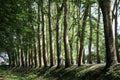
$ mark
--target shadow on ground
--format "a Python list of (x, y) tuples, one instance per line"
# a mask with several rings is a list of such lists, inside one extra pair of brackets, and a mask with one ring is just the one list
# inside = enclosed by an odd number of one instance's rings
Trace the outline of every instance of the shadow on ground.
[(104, 69), (104, 65), (102, 64), (97, 64), (93, 65), (83, 65), (79, 67), (75, 66), (71, 66), (70, 68), (64, 68), (63, 66), (59, 68), (53, 67), (52, 68), (48, 67), (44, 68), (45, 67), (39, 68), (30, 68), (18, 67), (10, 68), (7, 66), (0, 66), (0, 70), (2, 70), (8, 73), (9, 74), (7, 75), (12, 74), (16, 76), (20, 77), (20, 79), (14, 79), (17, 80), (120, 80), (120, 64), (115, 65), (110, 68), (108, 72), (105, 72)]

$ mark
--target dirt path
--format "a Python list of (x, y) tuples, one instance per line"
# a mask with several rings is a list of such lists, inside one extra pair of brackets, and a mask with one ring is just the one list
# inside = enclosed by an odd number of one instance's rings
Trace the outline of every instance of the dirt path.
[(4, 80), (4, 78), (2, 77), (0, 77), (0, 80)]

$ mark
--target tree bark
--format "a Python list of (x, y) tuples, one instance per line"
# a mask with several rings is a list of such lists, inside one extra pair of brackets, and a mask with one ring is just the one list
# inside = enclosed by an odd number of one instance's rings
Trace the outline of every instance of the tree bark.
[(91, 6), (90, 8), (89, 14), (89, 18), (90, 22), (89, 20), (90, 28), (90, 32), (89, 41), (89, 45), (88, 49), (89, 49), (88, 62), (90, 64), (92, 64), (92, 54), (91, 50), (92, 44), (92, 33), (93, 35), (92, 31), (93, 33), (92, 28), (91, 15)]
[(101, 63), (100, 59), (99, 48), (99, 29), (100, 25), (99, 27), (100, 21), (100, 13), (101, 15), (100, 11), (100, 7), (98, 7), (98, 18), (97, 27), (97, 31), (96, 36), (97, 34), (96, 41), (96, 47), (97, 59), (97, 63)]
[[(34, 59), (35, 67), (37, 67), (38, 66), (37, 61), (37, 51), (36, 40), (36, 36), (34, 35), (34, 40), (33, 38), (34, 44), (33, 42), (34, 48)], [(34, 34), (35, 34), (35, 28), (34, 30)]]
[(47, 64), (47, 58), (46, 45), (46, 31), (45, 33), (46, 27), (44, 25), (44, 18), (43, 5), (43, 0), (41, 0), (42, 4), (41, 2), (41, 7), (42, 19), (42, 36), (43, 46), (42, 50), (43, 48), (43, 57), (44, 67), (45, 67), (49, 66)]
[(48, 0), (48, 17), (49, 29), (49, 37), (50, 43), (49, 41), (50, 47), (50, 67), (54, 66), (54, 62), (53, 57), (54, 53), (53, 46), (54, 48), (53, 39), (52, 31), (51, 20), (51, 6), (50, 8), (51, 4), (51, 0)]
[(77, 21), (78, 26), (77, 30), (78, 28), (77, 34), (76, 47), (77, 54), (76, 57), (76, 62), (78, 65), (78, 61), (79, 51), (79, 47), (80, 35), (80, 27), (81, 29), (80, 25), (81, 27), (80, 20), (81, 20), (80, 17), (80, 10), (81, 4), (81, 0), (79, 1), (80, 0), (77, 1), (78, 5), (77, 16), (78, 20)]
[(105, 69), (107, 69), (114, 64), (118, 63), (117, 62), (117, 59), (115, 45), (115, 41), (113, 37), (112, 24), (112, 17), (111, 4), (111, 0), (99, 0), (99, 4), (101, 8), (103, 16), (104, 28), (105, 41), (106, 51), (106, 65)]
[(115, 16), (115, 39), (116, 51), (118, 62), (120, 62), (120, 57), (118, 49), (118, 35), (117, 31), (118, 25), (118, 4), (119, 4), (118, 0), (116, 0), (115, 3), (116, 6), (115, 11), (116, 9)]
[(67, 18), (67, 0), (65, 0), (64, 3), (64, 33), (63, 40), (64, 38), (64, 43), (65, 57), (65, 66), (66, 68), (70, 66), (70, 56), (68, 46), (69, 45), (68, 42), (68, 34), (67, 29), (68, 31)]
[(82, 26), (82, 30), (80, 40), (80, 47), (78, 61), (78, 65), (79, 67), (82, 63), (83, 65), (83, 56), (84, 46), (85, 34), (86, 22), (88, 15), (89, 7), (89, 3), (87, 3), (86, 6), (84, 14)]
[(71, 64), (73, 65), (74, 64), (73, 57), (73, 45), (74, 33), (74, 27), (72, 27), (72, 35), (69, 41), (70, 51), (70, 56)]
[(40, 0), (38, 2), (38, 53), (39, 57), (38, 55), (39, 59), (39, 67), (43, 66), (42, 65), (42, 55), (41, 52), (42, 54), (41, 49), (42, 51), (41, 46), (41, 39), (40, 35), (41, 37), (40, 32)]
[(61, 45), (60, 32), (59, 22), (61, 14), (61, 12), (63, 8), (63, 3), (61, 7), (59, 7), (58, 2), (59, 4), (58, 0), (56, 3), (57, 9), (57, 14), (56, 27), (56, 39), (57, 53), (57, 68), (59, 68), (62, 63), (61, 60)]

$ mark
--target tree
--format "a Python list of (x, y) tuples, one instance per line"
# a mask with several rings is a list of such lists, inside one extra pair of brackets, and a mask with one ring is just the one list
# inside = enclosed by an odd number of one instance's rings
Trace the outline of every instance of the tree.
[(67, 29), (68, 31), (67, 18), (67, 0), (64, 0), (64, 33), (63, 40), (64, 38), (64, 43), (65, 57), (65, 66), (66, 68), (70, 66), (70, 56), (68, 46), (69, 45), (68, 40), (68, 34)]
[[(118, 26), (118, 9), (119, 3), (120, 1), (116, 0), (115, 0), (115, 4), (113, 5), (117, 6), (115, 8), (116, 13), (115, 11), (115, 18), (114, 16), (115, 20), (115, 46), (116, 44), (115, 48), (116, 46), (116, 51), (118, 62), (120, 62), (120, 55), (118, 49), (118, 34), (117, 30)], [(114, 9), (113, 10), (114, 12)], [(114, 15), (114, 14), (113, 13), (113, 15)]]
[(50, 43), (49, 41), (50, 45), (50, 66), (51, 68), (54, 64), (54, 60), (52, 59), (54, 59), (53, 56), (54, 55), (53, 50), (54, 52), (53, 47), (54, 47), (53, 40), (52, 29), (53, 31), (51, 24), (51, 0), (48, 0), (48, 17), (49, 29), (49, 37)]
[(80, 20), (81, 11), (80, 13), (81, 4), (81, 0), (78, 0), (76, 3), (78, 8), (77, 11), (77, 24), (78, 28), (77, 29), (77, 33), (76, 46), (77, 55), (76, 56), (76, 63), (78, 63), (78, 59), (79, 51), (79, 47), (80, 35), (80, 27), (81, 29), (80, 25), (81, 26), (80, 22), (81, 18)]
[(105, 66), (106, 69), (113, 65), (114, 64), (118, 63), (117, 62), (117, 58), (116, 53), (114, 40), (113, 36), (112, 25), (112, 17), (111, 13), (112, 15), (111, 6), (111, 0), (98, 0), (99, 2), (100, 7), (102, 11), (103, 16), (104, 28), (105, 41), (106, 51), (106, 68)]
[(92, 55), (90, 54), (92, 54), (91, 50), (92, 44), (92, 36), (93, 32), (92, 27), (91, 14), (91, 6), (90, 8), (89, 13), (89, 17), (90, 23), (89, 21), (90, 25), (90, 32), (89, 41), (89, 45), (88, 49), (89, 49), (88, 62), (90, 64), (92, 64)]
[[(80, 40), (80, 47), (78, 61), (78, 65), (79, 67), (82, 63), (83, 65), (83, 59), (84, 45), (84, 39), (85, 41), (84, 37), (85, 39), (85, 35), (86, 21), (88, 16), (88, 12), (90, 7), (89, 3), (87, 1), (84, 13), (83, 21), (82, 26), (82, 31), (80, 37), (81, 35)], [(88, 0), (88, 1), (89, 1), (90, 0)]]
[(39, 61), (39, 65), (41, 68), (42, 64), (42, 54), (41, 41), (41, 36), (40, 38), (41, 34), (40, 36), (40, 29), (41, 31), (40, 26), (40, 0), (38, 2), (38, 49)]
[(97, 56), (96, 54), (97, 58), (97, 63), (100, 63), (100, 59), (99, 50), (99, 32), (100, 28), (99, 30), (100, 24), (100, 13), (101, 15), (100, 11), (100, 7), (98, 7), (98, 16), (97, 27), (96, 36), (97, 34), (96, 41), (96, 50)]
[(45, 33), (46, 29), (46, 26), (44, 24), (44, 17), (43, 4), (43, 0), (41, 0), (41, 9), (42, 21), (42, 35), (43, 47), (42, 46), (43, 52), (43, 57), (44, 67), (45, 67), (49, 66), (47, 64), (47, 58), (46, 45), (46, 31)]
[(61, 46), (60, 33), (59, 21), (61, 16), (61, 14), (63, 7), (63, 3), (62, 6), (61, 5), (60, 7), (58, 3), (60, 2), (56, 1), (57, 10), (57, 14), (56, 25), (56, 40), (57, 54), (57, 68), (59, 68), (62, 63), (61, 62)]

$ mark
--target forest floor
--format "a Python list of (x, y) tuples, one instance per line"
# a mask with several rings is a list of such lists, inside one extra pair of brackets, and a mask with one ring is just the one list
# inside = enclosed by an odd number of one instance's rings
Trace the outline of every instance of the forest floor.
[(44, 68), (17, 68), (19, 67), (10, 68), (7, 66), (0, 66), (0, 80), (120, 80), (120, 64), (115, 65), (110, 68), (109, 71), (105, 72), (104, 69), (104, 64), (96, 64), (94, 65), (82, 65), (81, 67), (73, 66), (72, 66), (69, 68), (60, 67), (59, 69), (56, 69), (56, 67), (48, 68), (50, 67)]

